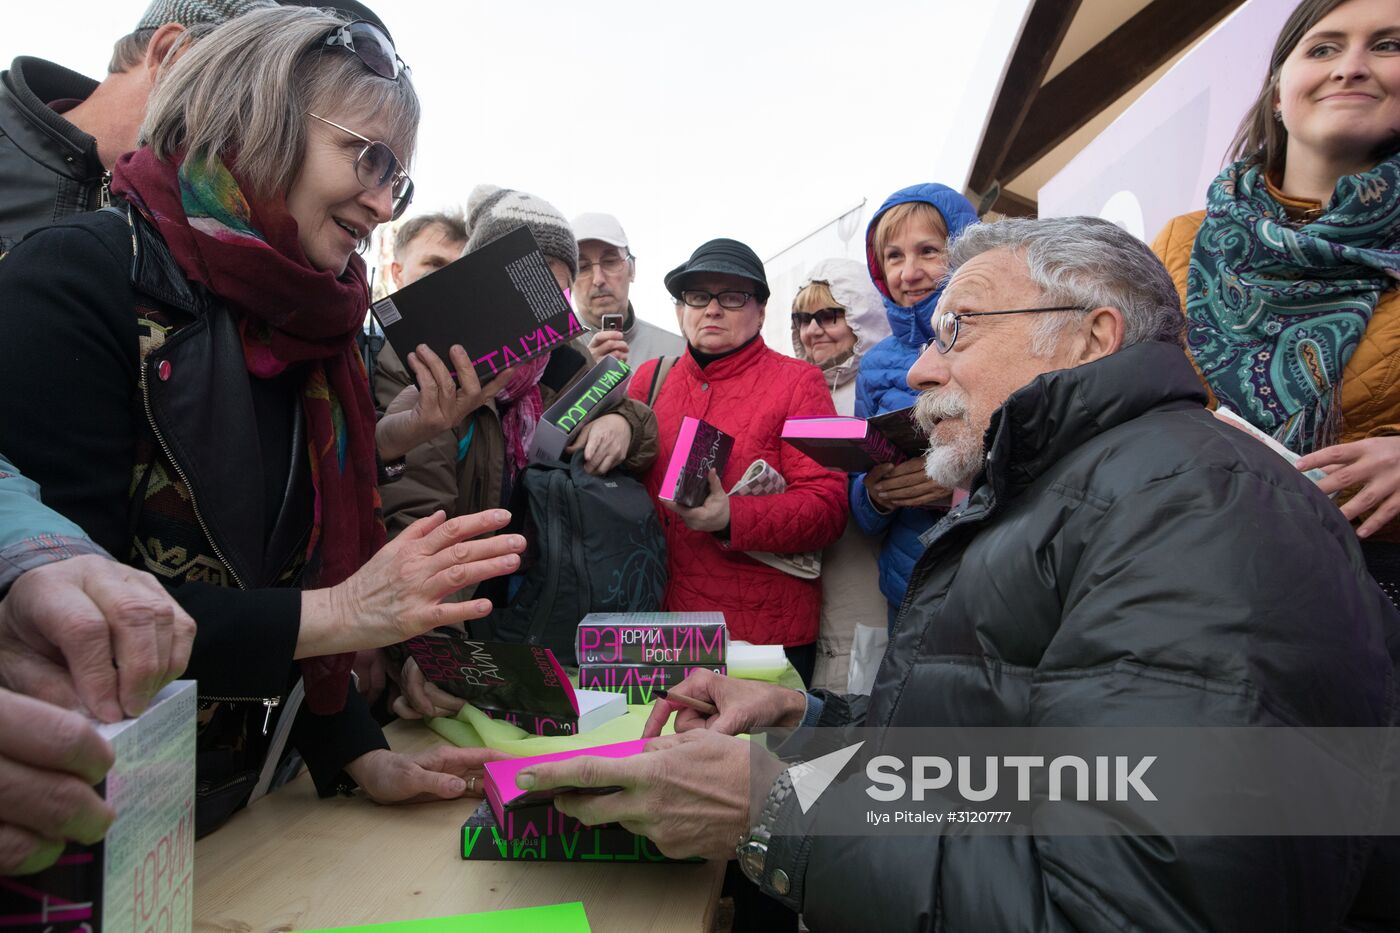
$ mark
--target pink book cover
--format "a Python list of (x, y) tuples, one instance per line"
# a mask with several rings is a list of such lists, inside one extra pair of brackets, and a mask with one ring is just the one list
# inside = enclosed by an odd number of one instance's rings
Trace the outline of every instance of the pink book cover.
[(733, 437), (700, 419), (688, 416), (683, 419), (658, 495), (660, 499), (672, 501), (684, 507), (695, 507), (702, 504), (708, 494), (708, 473), (711, 468), (722, 474), (733, 444)]
[(782, 434), (784, 440), (823, 466), (848, 472), (866, 472), (879, 463), (902, 461), (905, 457), (895, 445), (867, 420), (852, 417), (787, 418)]
[(642, 753), (648, 740), (640, 739), (631, 741), (542, 755), (487, 762), (484, 767), (485, 775), (485, 794), (499, 825), (507, 825), (506, 811), (514, 806), (528, 791), (517, 786), (515, 779), (521, 770), (532, 765), (584, 756), (623, 758)]

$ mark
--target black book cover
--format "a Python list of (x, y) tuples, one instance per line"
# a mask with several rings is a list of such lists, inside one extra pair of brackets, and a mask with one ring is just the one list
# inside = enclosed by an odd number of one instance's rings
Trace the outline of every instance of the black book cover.
[(503, 369), (545, 354), (583, 332), (528, 228), (522, 226), (373, 304), (371, 309), (402, 358), (418, 344), (426, 344), (450, 366), (449, 347), (460, 342), (472, 358), (478, 377), (483, 384)]
[(419, 636), (405, 642), (405, 646), (417, 663), (425, 678), (448, 693), (466, 700), (489, 716), (509, 721), (530, 732), (541, 735), (572, 735), (578, 732), (579, 704), (572, 685), (551, 650), (537, 646), (515, 643), (472, 641), (461, 637)]
[(922, 457), (929, 447), (929, 441), (914, 419), (914, 407), (910, 406), (867, 419), (868, 423), (877, 429), (907, 457)]
[(735, 440), (731, 435), (700, 419), (686, 416), (682, 422), (659, 493), (659, 498), (671, 500), (684, 507), (693, 508), (702, 504), (709, 495), (708, 473), (712, 469), (722, 475)]

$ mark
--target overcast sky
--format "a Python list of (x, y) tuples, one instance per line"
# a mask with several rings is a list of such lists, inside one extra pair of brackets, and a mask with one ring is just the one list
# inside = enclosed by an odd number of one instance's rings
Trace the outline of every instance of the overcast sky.
[[(532, 3), (372, 0), (410, 66), (425, 109), (413, 173), (418, 190), (412, 212), (464, 203), (473, 185), (484, 182), (530, 191), (554, 203), (568, 216), (593, 209), (618, 215), (640, 260), (633, 299), (643, 316), (675, 328), (660, 278), (705, 239), (727, 235), (746, 241), (766, 259), (865, 198), (877, 203), (892, 189), (921, 180), (962, 184), (1000, 71), (1029, 0), (904, 0), (779, 2), (775, 0), (710, 0), (704, 3), (536, 0)], [(0, 64), (22, 53), (47, 58), (100, 79), (114, 40), (134, 26), (145, 6), (129, 0), (70, 0), (64, 3), (6, 4)]]

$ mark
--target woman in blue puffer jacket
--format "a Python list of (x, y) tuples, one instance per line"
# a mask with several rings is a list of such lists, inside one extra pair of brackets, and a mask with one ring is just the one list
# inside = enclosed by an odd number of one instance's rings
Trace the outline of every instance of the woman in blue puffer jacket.
[[(941, 293), (946, 269), (946, 244), (979, 218), (967, 198), (942, 184), (930, 183), (903, 188), (889, 197), (871, 220), (866, 235), (867, 262), (871, 278), (883, 297), (892, 333), (864, 355), (857, 378), (855, 415), (866, 418), (911, 406), (919, 394), (906, 383), (907, 372), (928, 340), (932, 339), (931, 315)], [(889, 603), (891, 623), (905, 592), (914, 563), (922, 550), (919, 538), (936, 520), (950, 493), (925, 477), (921, 458), (894, 467), (884, 464), (852, 477), (850, 492), (852, 517), (868, 535), (884, 535), (879, 563), (881, 591)]]

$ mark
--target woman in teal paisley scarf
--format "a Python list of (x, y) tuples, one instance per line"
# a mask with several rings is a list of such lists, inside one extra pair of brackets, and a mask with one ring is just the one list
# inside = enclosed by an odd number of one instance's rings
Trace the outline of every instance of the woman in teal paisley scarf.
[[(516, 534), (473, 540), (506, 525), (505, 511), (423, 519), (387, 545), (379, 508), (377, 463), (450, 425), (432, 423), (464, 394), (445, 373), (422, 372), (421, 404), (393, 420), (377, 421), (355, 339), (369, 304), (368, 280), (358, 247), (405, 207), (413, 189), (400, 158), (412, 155), (419, 114), (418, 98), (385, 31), (310, 8), (275, 7), (246, 14), (199, 42), (164, 74), (150, 101), (141, 147), (118, 160), (110, 186), (117, 207), (34, 233), (0, 264), (0, 388), (7, 405), (0, 429), (6, 448), (44, 488), (47, 499), (112, 553), (161, 577), (198, 626), (187, 674), (200, 682), (196, 827), (205, 832), (269, 783), (277, 766), (280, 717), (322, 795), (357, 785), (379, 802), (462, 795), (482, 765), (481, 753), (452, 749), (409, 755), (392, 752), (349, 677), (354, 652), (395, 643), (438, 626), (482, 617), (491, 607), (483, 600), (443, 604), (461, 586), (514, 570), (524, 543)], [(61, 359), (66, 378), (48, 378)]]
[(1304, 0), (1287, 20), (1274, 48), (1267, 80), (1235, 140), (1235, 159), (1209, 187), (1206, 214), (1177, 218), (1159, 238), (1156, 247), (1183, 290), (1188, 350), (1219, 406), (1229, 408), (1300, 455), (1299, 470), (1323, 469), (1322, 490), (1339, 495), (1343, 512), (1355, 522), (1374, 573), (1394, 599), (1400, 591), (1400, 544), (1400, 534), (1400, 302), (1395, 291), (1400, 275), (1400, 34), (1400, 3), (1395, 0)]

